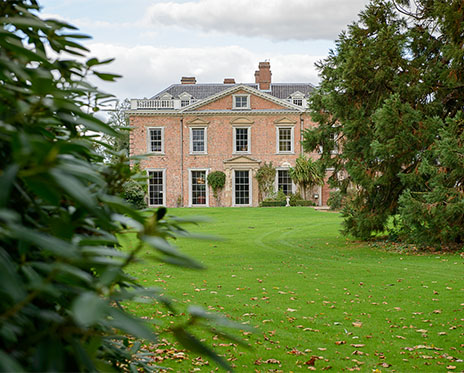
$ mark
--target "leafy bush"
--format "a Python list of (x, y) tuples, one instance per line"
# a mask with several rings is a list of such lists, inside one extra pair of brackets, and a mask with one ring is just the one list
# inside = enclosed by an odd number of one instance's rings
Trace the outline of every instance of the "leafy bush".
[(210, 173), (209, 173), (207, 178), (208, 184), (212, 189), (213, 190), (213, 194), (217, 201), (218, 201), (218, 205), (220, 205), (220, 200), (218, 192), (224, 188), (226, 177), (225, 173), (221, 171), (215, 171)]
[(265, 163), (260, 167), (256, 173), (255, 177), (258, 182), (258, 184), (260, 199), (264, 200), (269, 199), (273, 189), (275, 180), (276, 169), (273, 166), (271, 161), (269, 164)]
[[(0, 354), (0, 371), (133, 371), (154, 369), (149, 356), (139, 353), (140, 344), (129, 336), (154, 342), (157, 338), (150, 325), (131, 315), (118, 304), (123, 301), (144, 302), (149, 297), (176, 314), (173, 304), (157, 289), (146, 289), (125, 271), (141, 250), (150, 251), (157, 261), (194, 268), (201, 268), (200, 264), (186, 257), (168, 242), (168, 238), (186, 234), (178, 220), (166, 217), (166, 209), (162, 208), (147, 216), (131, 207), (119, 197), (131, 176), (129, 160), (122, 155), (112, 163), (103, 163), (103, 156), (97, 153), (98, 144), (95, 133), (119, 137), (118, 132), (89, 113), (98, 110), (97, 101), (110, 98), (90, 85), (85, 77), (93, 75), (105, 80), (113, 80), (115, 75), (101, 72), (98, 68), (111, 61), (100, 61), (92, 57), (83, 63), (69, 57), (74, 56), (83, 61), (87, 50), (77, 43), (83, 36), (76, 33), (74, 28), (60, 21), (42, 20), (34, 14), (40, 9), (35, 1), (9, 0), (0, 3), (1, 20), (0, 57)], [(170, 325), (170, 330), (184, 346), (206, 355), (228, 370), (230, 365), (194, 337), (190, 330), (193, 324), (206, 324), (219, 318), (196, 308), (191, 308), (191, 319), (182, 325)], [(140, 239), (130, 251), (121, 251), (118, 237), (124, 237), (127, 228)]]
[(138, 209), (142, 209), (147, 207), (146, 198), (146, 193), (143, 187), (135, 180), (129, 180), (123, 184), (123, 191), (122, 198), (129, 203), (134, 207)]
[(316, 205), (313, 201), (303, 200), (296, 200), (292, 206), (316, 206)]
[(324, 174), (319, 168), (315, 162), (310, 158), (306, 159), (304, 155), (300, 155), (296, 160), (295, 167), (290, 168), (289, 171), (290, 176), (293, 182), (299, 186), (299, 188), (303, 193), (303, 199), (306, 199), (306, 193), (307, 189), (313, 186), (318, 185), (322, 185), (324, 182)]
[(262, 202), (276, 202), (283, 203), (284, 206), (286, 203), (287, 195), (280, 189), (276, 192), (270, 193), (268, 198), (267, 198)]
[(277, 207), (286, 206), (286, 202), (271, 200), (265, 200), (267, 201), (262, 201), (260, 204), (261, 207)]

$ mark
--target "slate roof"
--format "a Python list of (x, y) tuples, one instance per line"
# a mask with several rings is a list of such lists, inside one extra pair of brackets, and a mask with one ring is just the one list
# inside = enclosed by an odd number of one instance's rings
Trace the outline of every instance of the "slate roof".
[[(172, 95), (174, 99), (179, 99), (179, 95), (185, 92), (190, 94), (195, 100), (202, 100), (239, 84), (217, 84), (213, 83), (211, 84), (174, 84), (150, 98), (153, 99), (159, 99), (163, 94), (168, 93)], [(270, 91), (263, 91), (279, 99), (286, 99), (290, 98), (290, 95), (298, 91), (304, 94), (307, 98), (315, 88), (311, 83), (272, 83)], [(245, 83), (242, 84), (258, 90), (258, 84), (254, 83)]]
[[(217, 94), (238, 84), (217, 84), (214, 83), (210, 84), (174, 84), (152, 97), (150, 99), (159, 99), (163, 94), (168, 93), (172, 95), (174, 99), (179, 99), (179, 95), (185, 92), (193, 96), (193, 98), (197, 100), (201, 100), (211, 96)], [(256, 89), (258, 88), (258, 84), (244, 84)]]
[(302, 93), (307, 97), (313, 92), (314, 88), (313, 84), (307, 83), (272, 83), (271, 86), (271, 90), (270, 94), (277, 98), (282, 99), (286, 99), (290, 98), (290, 95), (298, 91)]

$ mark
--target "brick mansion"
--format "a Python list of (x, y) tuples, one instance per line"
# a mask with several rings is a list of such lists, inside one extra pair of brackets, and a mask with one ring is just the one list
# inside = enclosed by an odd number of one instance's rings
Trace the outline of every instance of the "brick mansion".
[[(236, 83), (233, 78), (226, 78), (221, 84), (199, 84), (194, 77), (182, 77), (180, 84), (174, 84), (149, 99), (133, 99), (128, 113), (132, 130), (130, 137), (130, 155), (149, 154), (141, 163), (141, 168), (148, 173), (149, 192), (148, 201), (150, 206), (184, 207), (203, 206), (217, 206), (217, 202), (207, 183), (207, 174), (214, 171), (223, 171), (226, 175), (226, 183), (221, 196), (221, 206), (258, 206), (258, 183), (254, 177), (258, 169), (266, 162), (271, 162), (276, 169), (275, 188), (287, 194), (298, 191), (289, 175), (289, 168), (295, 166), (295, 161), (302, 152), (302, 131), (315, 125), (306, 109), (306, 102), (314, 87), (308, 83), (272, 83), (270, 62), (259, 62), (259, 68), (255, 73), (255, 83)], [(311, 197), (317, 205), (325, 205), (329, 196), (328, 185), (313, 189)], [(314, 159), (318, 157), (317, 153), (305, 154)]]

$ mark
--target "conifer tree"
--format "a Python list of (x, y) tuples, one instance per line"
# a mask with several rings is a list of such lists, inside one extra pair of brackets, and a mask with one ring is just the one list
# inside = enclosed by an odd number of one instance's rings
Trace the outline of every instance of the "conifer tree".
[[(313, 117), (319, 124), (318, 128), (305, 133), (305, 148), (308, 152), (322, 145), (321, 165), (336, 169), (330, 181), (332, 186), (340, 188), (342, 194), (348, 196), (348, 188), (352, 189), (344, 211), (344, 232), (363, 238), (385, 230), (389, 217), (399, 213), (403, 224), (403, 233), (417, 241), (419, 235), (423, 242), (457, 243), (464, 238), (455, 232), (464, 230), (462, 219), (457, 219), (449, 210), (463, 212), (463, 185), (460, 173), (452, 168), (458, 164), (462, 156), (462, 136), (463, 128), (461, 112), (464, 105), (464, 52), (463, 48), (464, 8), (461, 1), (418, 0), (411, 4), (406, 0), (391, 1), (373, 0), (361, 14), (358, 21), (348, 27), (347, 32), (342, 33), (336, 43), (336, 49), (330, 52), (329, 57), (317, 65), (322, 79), (321, 85), (311, 99), (310, 106)], [(331, 151), (337, 136), (343, 151), (333, 156)], [(444, 230), (430, 223), (435, 219), (454, 226)], [(429, 214), (427, 219), (419, 219), (425, 212)], [(438, 229), (451, 233), (437, 234)]]

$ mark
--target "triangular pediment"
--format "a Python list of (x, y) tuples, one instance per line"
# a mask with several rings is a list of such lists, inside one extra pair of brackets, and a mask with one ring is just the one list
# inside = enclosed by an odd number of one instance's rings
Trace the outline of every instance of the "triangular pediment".
[(243, 165), (247, 164), (257, 166), (255, 165), (260, 165), (261, 161), (247, 156), (241, 155), (222, 161), (225, 163), (223, 164), (232, 165)]
[(245, 117), (239, 117), (234, 119), (229, 122), (233, 125), (238, 126), (248, 126), (253, 124), (255, 122)]
[(190, 126), (198, 126), (207, 127), (210, 122), (205, 120), (201, 118), (196, 118), (192, 120), (187, 122), (187, 125)]
[(281, 125), (286, 126), (284, 125), (290, 126), (295, 125), (296, 121), (295, 120), (291, 120), (288, 118), (284, 117), (284, 118), (279, 119), (273, 122), (277, 125)]
[(296, 91), (289, 96), (292, 98), (303, 98), (305, 97), (304, 93), (303, 93), (299, 91)]

